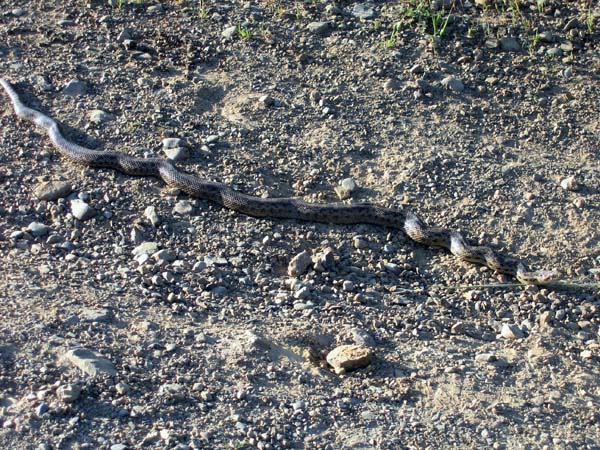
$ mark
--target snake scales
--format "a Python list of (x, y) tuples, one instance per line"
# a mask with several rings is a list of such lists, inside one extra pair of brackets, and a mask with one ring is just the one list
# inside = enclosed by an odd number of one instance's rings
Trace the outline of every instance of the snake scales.
[(461, 260), (486, 266), (494, 271), (512, 276), (523, 284), (545, 284), (553, 280), (557, 275), (555, 271), (542, 270), (533, 272), (527, 271), (521, 262), (502, 258), (487, 246), (469, 246), (459, 233), (436, 227), (429, 227), (413, 213), (384, 207), (368, 203), (348, 204), (320, 204), (310, 203), (294, 198), (261, 198), (241, 193), (224, 184), (205, 180), (191, 174), (184, 173), (176, 169), (170, 161), (160, 158), (141, 158), (133, 157), (121, 152), (108, 152), (89, 149), (68, 141), (61, 133), (56, 121), (38, 111), (28, 107), (21, 101), (18, 94), (6, 80), (0, 78), (0, 83), (11, 100), (14, 110), (18, 117), (27, 120), (44, 129), (61, 155), (73, 162), (92, 167), (109, 168), (131, 175), (156, 177), (162, 179), (169, 186), (180, 189), (192, 196), (218, 203), (226, 208), (254, 217), (280, 218), (340, 224), (350, 224), (367, 223), (403, 230), (411, 239), (421, 244), (446, 249)]

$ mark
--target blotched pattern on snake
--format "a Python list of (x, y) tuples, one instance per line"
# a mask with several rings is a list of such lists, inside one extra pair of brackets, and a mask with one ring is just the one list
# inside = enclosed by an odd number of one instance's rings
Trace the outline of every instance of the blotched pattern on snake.
[(436, 227), (429, 227), (412, 212), (393, 209), (369, 203), (347, 204), (323, 204), (311, 203), (295, 198), (262, 198), (243, 194), (224, 184), (205, 180), (197, 176), (179, 171), (169, 160), (158, 158), (136, 158), (121, 152), (109, 152), (93, 150), (68, 141), (60, 132), (57, 122), (40, 112), (26, 106), (20, 99), (18, 94), (6, 80), (0, 78), (0, 83), (8, 95), (17, 116), (31, 122), (44, 130), (60, 154), (72, 162), (98, 168), (110, 168), (131, 175), (161, 178), (168, 185), (181, 190), (192, 196), (218, 203), (224, 207), (250, 216), (264, 218), (279, 218), (338, 224), (373, 224), (402, 230), (413, 240), (421, 244), (446, 249), (461, 260), (486, 266), (494, 271), (511, 276), (525, 284), (545, 284), (555, 279), (558, 274), (554, 271), (543, 270), (532, 272), (526, 271), (523, 264), (518, 261), (502, 258), (489, 247), (468, 245), (459, 233)]

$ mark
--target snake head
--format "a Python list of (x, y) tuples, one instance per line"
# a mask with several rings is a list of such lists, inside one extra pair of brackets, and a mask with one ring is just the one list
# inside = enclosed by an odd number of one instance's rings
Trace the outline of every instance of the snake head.
[(518, 281), (524, 284), (533, 285), (544, 285), (556, 280), (561, 274), (556, 270), (546, 270), (528, 271), (522, 263), (519, 263), (517, 267), (516, 277)]
[(462, 254), (466, 251), (468, 246), (465, 241), (463, 236), (457, 232), (452, 232), (450, 236), (450, 243), (451, 241), (450, 249), (451, 253), (458, 256)]

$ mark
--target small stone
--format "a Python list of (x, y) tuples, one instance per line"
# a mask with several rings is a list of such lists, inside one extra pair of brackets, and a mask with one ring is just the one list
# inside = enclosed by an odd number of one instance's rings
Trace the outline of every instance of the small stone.
[(355, 236), (353, 239), (353, 244), (356, 249), (363, 249), (368, 248), (369, 243), (368, 243), (367, 239), (363, 236)]
[(81, 316), (84, 321), (96, 323), (106, 322), (110, 319), (112, 314), (109, 309), (85, 308), (81, 311)]
[(68, 19), (61, 19), (63, 20), (59, 20), (58, 23), (59, 26), (64, 28), (68, 27), (73, 26), (75, 25), (75, 21)]
[(155, 242), (144, 242), (133, 249), (132, 253), (135, 257), (136, 256), (144, 254), (150, 255), (154, 254), (158, 251), (159, 247), (159, 244)]
[(101, 375), (102, 374), (110, 376), (115, 376), (117, 371), (113, 363), (109, 360), (99, 355), (95, 352), (89, 349), (82, 347), (77, 347), (66, 352), (65, 359), (85, 373), (91, 376)]
[(21, 17), (25, 15), (26, 13), (26, 11), (24, 9), (20, 8), (15, 8), (11, 10), (12, 15), (13, 15), (16, 17)]
[(37, 237), (43, 236), (47, 234), (52, 229), (49, 226), (39, 222), (33, 222), (28, 225), (27, 229), (31, 234), (32, 236)]
[(115, 389), (119, 395), (125, 395), (129, 393), (131, 389), (129, 385), (125, 383), (121, 382), (120, 382), (115, 385)]
[(57, 392), (58, 396), (63, 402), (68, 403), (72, 403), (76, 401), (79, 397), (81, 392), (81, 388), (79, 385), (71, 384), (65, 384), (67, 385), (62, 385), (58, 388)]
[(307, 29), (311, 32), (315, 34), (320, 35), (325, 33), (329, 30), (331, 26), (330, 22), (312, 22), (307, 25)]
[(118, 443), (120, 444), (115, 444), (111, 445), (110, 450), (127, 450), (128, 448), (126, 444)]
[(176, 257), (173, 253), (169, 252), (168, 250), (162, 249), (152, 254), (152, 258), (158, 261), (162, 261), (171, 262), (175, 261)]
[(591, 359), (593, 356), (593, 354), (591, 350), (583, 350), (580, 354), (580, 355), (582, 359)]
[(475, 360), (476, 362), (487, 363), (493, 363), (493, 362), (497, 361), (497, 357), (492, 353), (480, 353), (475, 356)]
[(42, 402), (37, 406), (35, 411), (37, 416), (39, 417), (48, 412), (49, 408), (48, 404), (44, 402)]
[(222, 31), (221, 36), (226, 39), (230, 39), (236, 35), (237, 33), (237, 26), (233, 25), (226, 28)]
[(505, 339), (511, 340), (518, 339), (524, 339), (524, 333), (517, 325), (504, 323), (501, 330), (500, 335)]
[(344, 200), (350, 197), (353, 192), (357, 189), (357, 185), (354, 179), (350, 178), (346, 178), (340, 182), (334, 189), (340, 200)]
[(91, 206), (84, 201), (80, 199), (71, 200), (71, 214), (77, 219), (81, 221), (85, 221), (95, 216), (96, 212)]
[(538, 34), (539, 41), (547, 43), (552, 43), (556, 41), (556, 35), (550, 31), (544, 31)]
[(365, 20), (375, 19), (376, 15), (374, 10), (373, 5), (366, 3), (362, 4), (357, 4), (353, 7), (352, 11), (352, 15), (357, 18)]
[(387, 80), (386, 80), (383, 86), (384, 90), (387, 91), (397, 91), (401, 86), (400, 82), (396, 79), (389, 79)]
[(37, 185), (34, 191), (34, 194), (38, 199), (46, 201), (54, 201), (60, 198), (64, 198), (70, 194), (72, 190), (71, 185), (65, 182), (61, 181), (50, 181), (48, 182), (43, 182)]
[(509, 52), (515, 52), (520, 50), (521, 49), (520, 45), (516, 39), (512, 37), (503, 37), (500, 41), (500, 45), (502, 49), (503, 50)]
[(175, 205), (173, 209), (174, 212), (181, 215), (190, 215), (194, 212), (194, 207), (192, 203), (188, 200), (179, 200)]
[(173, 149), (177, 148), (182, 147), (184, 146), (184, 142), (183, 139), (179, 138), (167, 138), (163, 139), (162, 144), (164, 149)]
[(552, 47), (547, 50), (546, 53), (549, 57), (557, 58), (562, 56), (563, 55), (563, 51), (562, 48), (558, 47)]
[(460, 92), (464, 91), (465, 88), (463, 82), (458, 78), (450, 76), (448, 76), (441, 80), (442, 87), (443, 86), (451, 90), (456, 92)]
[(370, 364), (372, 358), (372, 354), (369, 348), (357, 345), (343, 345), (337, 347), (327, 354), (326, 359), (327, 363), (333, 367), (336, 374), (344, 374), (345, 372), (364, 367)]
[(70, 96), (79, 96), (87, 94), (87, 83), (79, 80), (74, 79), (69, 81), (62, 90), (63, 95)]
[(159, 4), (160, 5), (153, 5), (148, 7), (147, 9), (148, 13), (159, 13), (164, 11), (164, 7), (163, 6)]
[(554, 312), (551, 310), (547, 310), (540, 315), (538, 321), (540, 326), (544, 327), (548, 327), (551, 326), (552, 321), (554, 318)]
[(580, 189), (580, 186), (575, 177), (576, 176), (569, 176), (560, 181), (560, 186), (564, 189), (570, 191), (576, 191)]
[(174, 148), (164, 149), (164, 153), (167, 158), (168, 159), (172, 161), (181, 161), (187, 159), (189, 156), (189, 152), (187, 148), (179, 147), (178, 148)]
[(91, 111), (90, 114), (89, 118), (90, 122), (98, 124), (104, 122), (106, 122), (114, 120), (114, 116), (102, 110), (97, 109)]
[(301, 275), (308, 269), (312, 262), (311, 253), (305, 250), (293, 257), (288, 266), (288, 275), (294, 277)]
[(335, 258), (333, 250), (331, 247), (327, 247), (312, 257), (312, 260), (315, 270), (322, 272), (332, 270), (335, 264)]
[(214, 134), (208, 136), (205, 141), (206, 144), (213, 144), (218, 142), (219, 140), (219, 136)]
[(275, 101), (271, 96), (267, 95), (263, 95), (259, 97), (259, 102), (265, 106), (273, 106), (275, 103)]
[(154, 227), (156, 227), (161, 224), (161, 220), (156, 211), (156, 208), (153, 206), (148, 206), (144, 211), (144, 215), (150, 222)]
[(354, 287), (354, 283), (353, 282), (349, 280), (345, 280), (342, 284), (342, 289), (347, 292), (349, 292), (353, 291)]
[(291, 405), (294, 411), (302, 411), (305, 407), (305, 402), (301, 400), (299, 400), (297, 401), (292, 403), (292, 405)]

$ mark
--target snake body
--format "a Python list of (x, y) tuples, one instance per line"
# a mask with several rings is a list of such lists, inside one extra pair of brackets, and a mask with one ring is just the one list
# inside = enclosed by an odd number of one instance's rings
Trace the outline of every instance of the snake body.
[(113, 169), (129, 175), (154, 177), (162, 179), (168, 186), (179, 189), (192, 196), (220, 204), (224, 207), (246, 215), (262, 218), (277, 218), (340, 224), (373, 224), (402, 230), (413, 240), (420, 244), (446, 249), (461, 260), (486, 266), (496, 272), (506, 274), (525, 284), (546, 284), (556, 277), (555, 271), (542, 270), (528, 273), (521, 262), (501, 258), (489, 247), (468, 245), (459, 233), (436, 227), (429, 227), (412, 212), (383, 207), (373, 203), (343, 204), (323, 204), (311, 203), (295, 198), (262, 198), (241, 193), (224, 184), (201, 179), (197, 176), (179, 171), (169, 160), (160, 158), (139, 158), (115, 151), (108, 152), (93, 150), (68, 141), (62, 134), (56, 121), (40, 112), (26, 106), (9, 82), (0, 78), (0, 83), (10, 99), (16, 115), (36, 125), (45, 131), (60, 154), (71, 162), (91, 167)]

